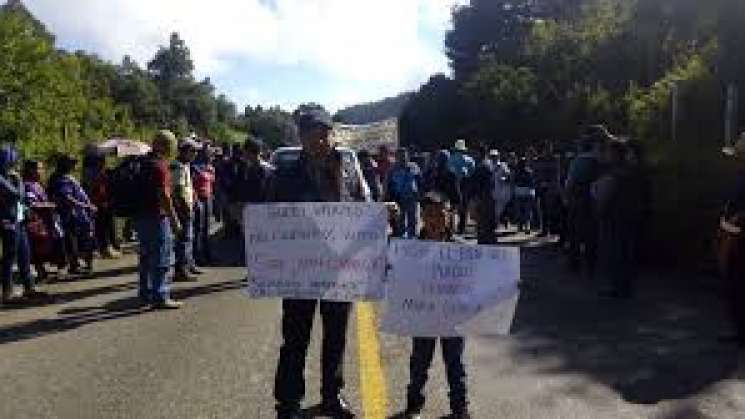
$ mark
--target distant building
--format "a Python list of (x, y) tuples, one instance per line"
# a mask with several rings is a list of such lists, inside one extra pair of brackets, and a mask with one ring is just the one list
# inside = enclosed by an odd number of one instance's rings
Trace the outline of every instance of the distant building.
[(359, 151), (364, 149), (369, 151), (374, 152), (383, 144), (391, 150), (398, 148), (399, 140), (398, 120), (394, 118), (386, 120), (374, 123), (362, 125), (354, 125), (336, 124), (332, 134), (332, 140), (338, 144)]

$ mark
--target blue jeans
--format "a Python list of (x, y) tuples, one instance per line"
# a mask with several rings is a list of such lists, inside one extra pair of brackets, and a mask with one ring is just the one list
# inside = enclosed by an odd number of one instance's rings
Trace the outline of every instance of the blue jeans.
[(416, 199), (405, 200), (398, 203), (401, 210), (399, 221), (399, 231), (403, 232), (404, 238), (413, 239), (417, 237), (418, 213), (417, 214), (418, 207)]
[(194, 267), (195, 266), (194, 257), (194, 230), (193, 225), (195, 221), (191, 218), (186, 218), (180, 221), (183, 229), (180, 236), (176, 238), (175, 249), (175, 265), (177, 270), (186, 271)]
[(17, 223), (6, 228), (2, 228), (2, 243), (3, 247), (2, 268), (1, 274), (3, 292), (11, 292), (13, 284), (12, 279), (14, 263), (17, 263), (20, 275), (25, 289), (29, 291), (33, 289), (33, 280), (30, 268), (30, 247), (25, 223)]
[(135, 220), (135, 227), (137, 231), (139, 242), (139, 296), (144, 299), (148, 299), (154, 302), (161, 302), (167, 300), (170, 296), (170, 285), (167, 279), (167, 274), (173, 262), (173, 235), (168, 218), (157, 216), (142, 216)]

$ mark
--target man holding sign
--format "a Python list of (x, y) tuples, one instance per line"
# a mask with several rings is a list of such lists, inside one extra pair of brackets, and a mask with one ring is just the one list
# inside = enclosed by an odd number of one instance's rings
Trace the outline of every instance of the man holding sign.
[[(356, 175), (358, 171), (343, 167), (345, 163), (340, 154), (330, 144), (329, 135), (333, 127), (331, 116), (319, 105), (301, 105), (293, 114), (303, 148), (298, 160), (292, 164), (278, 168), (269, 184), (268, 201), (289, 203), (308, 202), (351, 202), (364, 200), (362, 181), (358, 176), (351, 182), (343, 175), (351, 173)], [(282, 343), (275, 380), (276, 409), (279, 418), (300, 418), (300, 405), (305, 393), (304, 374), (306, 357), (314, 317), (319, 301), (308, 299), (284, 299), (282, 305)], [(322, 414), (337, 418), (354, 417), (340, 393), (344, 384), (342, 365), (346, 343), (346, 333), (351, 306), (349, 302), (319, 300), (323, 327), (322, 348)], [(318, 262), (328, 266), (329, 261)]]

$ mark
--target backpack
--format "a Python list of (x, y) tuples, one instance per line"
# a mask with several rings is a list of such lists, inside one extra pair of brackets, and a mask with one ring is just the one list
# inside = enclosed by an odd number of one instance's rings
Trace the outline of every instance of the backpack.
[(112, 171), (111, 180), (112, 207), (115, 215), (119, 217), (132, 217), (142, 212), (145, 208), (145, 192), (149, 189), (148, 180), (148, 176), (150, 163), (147, 157), (141, 156), (127, 158), (122, 162)]

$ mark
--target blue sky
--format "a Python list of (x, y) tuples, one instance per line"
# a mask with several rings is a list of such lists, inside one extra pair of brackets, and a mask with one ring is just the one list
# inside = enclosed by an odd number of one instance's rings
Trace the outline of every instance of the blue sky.
[(449, 72), (443, 50), (443, 37), (450, 24), (450, 8), (467, 0), (94, 0), (24, 0), (27, 7), (57, 35), (59, 46), (70, 49), (83, 49), (118, 63), (125, 54), (132, 55), (143, 67), (160, 45), (167, 43), (170, 32), (178, 31), (190, 46), (198, 77), (209, 76), (221, 92), (225, 93), (242, 108), (246, 104), (268, 106), (277, 104), (290, 109), (300, 103), (316, 100), (333, 110), (349, 105), (378, 99), (416, 88), (435, 72)]

